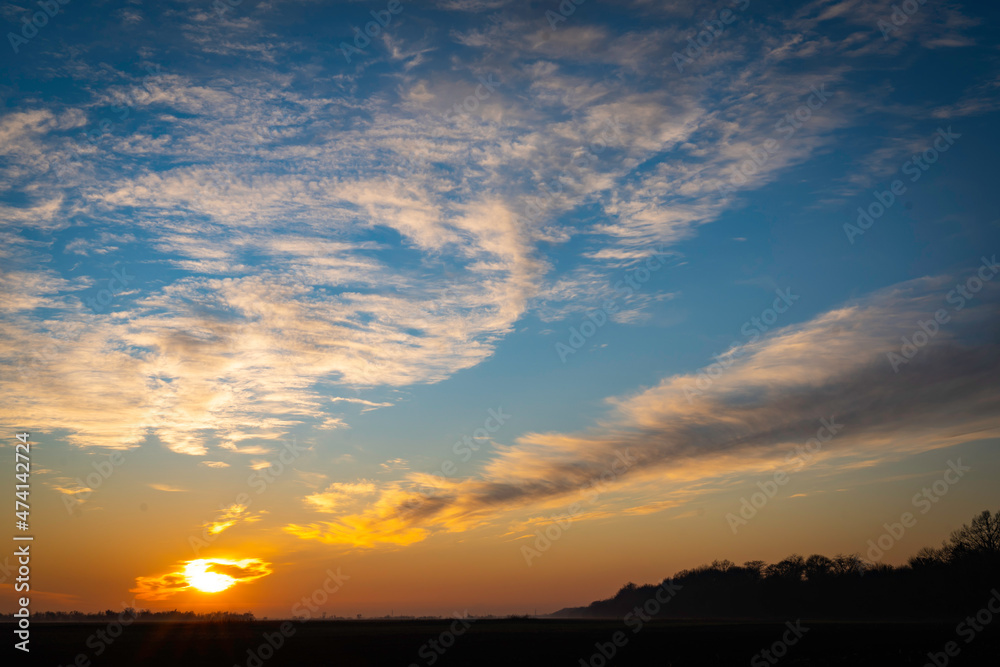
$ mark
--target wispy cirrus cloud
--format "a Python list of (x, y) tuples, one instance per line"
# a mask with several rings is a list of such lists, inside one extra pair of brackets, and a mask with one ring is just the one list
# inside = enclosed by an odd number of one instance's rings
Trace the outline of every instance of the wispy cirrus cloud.
[(376, 402), (364, 399), (347, 397), (334, 397), (329, 400), (334, 403), (339, 402), (344, 402), (364, 406), (361, 411), (362, 413), (371, 411), (383, 407), (389, 407), (395, 404), (391, 402)]

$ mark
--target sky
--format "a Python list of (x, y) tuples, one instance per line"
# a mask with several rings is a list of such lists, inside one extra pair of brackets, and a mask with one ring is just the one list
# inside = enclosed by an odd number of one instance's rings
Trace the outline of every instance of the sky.
[[(979, 2), (856, 0), (692, 2), (314, 1), (34, 2), (3, 2), (0, 89), (0, 423), (12, 453), (17, 432), (30, 432), (34, 609), (223, 609), (290, 618), (319, 596), (313, 615), (544, 613), (610, 596), (626, 581), (653, 582), (714, 559), (776, 561), (792, 553), (859, 553), (871, 562), (902, 564), (921, 547), (936, 545), (980, 510), (999, 508), (1000, 209), (995, 182), (1000, 110), (997, 7)], [(0, 569), (5, 612), (15, 601), (9, 557)], [(883, 536), (908, 511), (916, 520), (899, 538)]]

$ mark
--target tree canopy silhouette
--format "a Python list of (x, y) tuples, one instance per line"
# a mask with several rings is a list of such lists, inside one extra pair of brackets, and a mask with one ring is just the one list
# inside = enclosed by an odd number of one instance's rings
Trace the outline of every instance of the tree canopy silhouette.
[(747, 561), (740, 566), (726, 559), (677, 573), (659, 585), (626, 584), (610, 599), (597, 601), (585, 607), (563, 609), (552, 615), (562, 617), (623, 617), (653, 597), (659, 587), (670, 582), (681, 585), (681, 590), (658, 614), (665, 618), (708, 618), (731, 619), (745, 618), (914, 619), (947, 619), (979, 608), (1000, 582), (1000, 514), (986, 510), (955, 531), (939, 548), (923, 547), (901, 567), (866, 561), (859, 554), (811, 555), (806, 558), (796, 553), (772, 565), (759, 560)]

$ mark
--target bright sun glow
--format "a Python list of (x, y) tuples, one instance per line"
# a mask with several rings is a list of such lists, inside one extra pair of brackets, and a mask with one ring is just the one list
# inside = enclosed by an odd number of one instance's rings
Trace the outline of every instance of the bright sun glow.
[(207, 558), (188, 561), (183, 561), (177, 565), (177, 570), (165, 574), (136, 578), (138, 587), (132, 590), (137, 593), (137, 598), (145, 600), (165, 600), (182, 591), (197, 591), (207, 593), (216, 593), (227, 590), (237, 584), (253, 582), (272, 573), (271, 564), (258, 558), (246, 558), (238, 560), (226, 558)]
[(184, 575), (190, 585), (203, 592), (212, 593), (223, 591), (235, 584), (237, 580), (228, 575), (207, 571), (213, 564), (223, 561), (199, 559), (187, 563), (184, 571)]

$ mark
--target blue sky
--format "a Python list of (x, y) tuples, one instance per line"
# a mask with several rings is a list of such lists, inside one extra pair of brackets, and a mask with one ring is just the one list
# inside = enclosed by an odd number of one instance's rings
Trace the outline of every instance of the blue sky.
[[(903, 22), (890, 1), (582, 3), (557, 21), (560, 3), (462, 0), (389, 4), (378, 2), (72, 2), (33, 31), (20, 27), (38, 3), (5, 2), (0, 156), (5, 424), (42, 433), (66, 463), (42, 467), (53, 496), (80, 497), (69, 484), (91, 457), (112, 450), (143, 450), (142, 496), (165, 486), (195, 496), (205, 470), (231, 489), (293, 437), (311, 452), (270, 513), (241, 528), (335, 548), (402, 547), (440, 535), (505, 524), (529, 536), (532, 513), (562, 503), (624, 446), (643, 453), (602, 511), (639, 515), (686, 506), (714, 478), (723, 494), (732, 477), (766, 470), (829, 413), (852, 415), (855, 424), (824, 453), (832, 471), (857, 470), (860, 462), (923, 474), (942, 465), (919, 457), (938, 449), (996, 442), (996, 281), (987, 283), (960, 313), (946, 298), (1000, 250), (1000, 216), (995, 186), (1000, 80), (993, 5), (928, 0)], [(500, 407), (512, 415), (452, 477), (426, 485), (460, 440)], [(894, 371), (889, 356), (940, 307), (955, 315), (911, 362)], [(418, 517), (397, 518), (396, 505), (412, 496), (433, 500)], [(693, 399), (685, 393), (717, 360), (732, 359)], [(860, 233), (857, 210), (893, 201)], [(571, 341), (590, 316), (602, 322), (578, 349)], [(376, 36), (359, 52), (345, 48), (366, 25)], [(620, 282), (642, 276), (653, 257), (657, 266), (628, 295)], [(804, 493), (826, 493), (843, 485), (818, 479)], [(962, 520), (982, 496), (949, 510)], [(776, 314), (777, 291), (795, 296)]]

